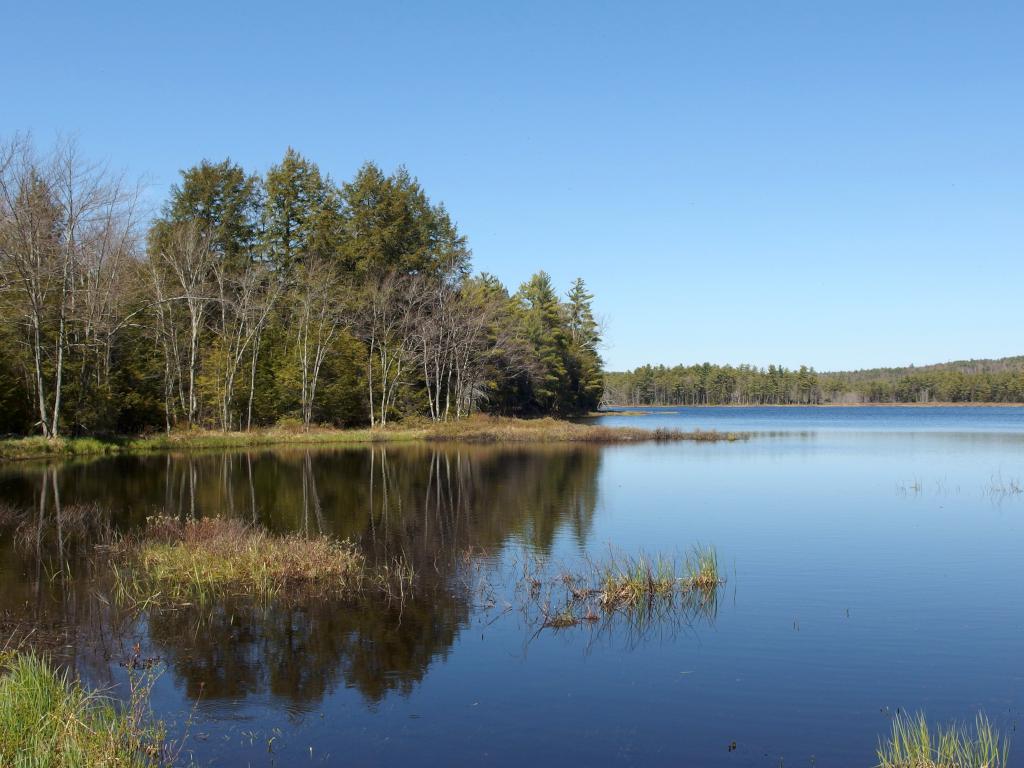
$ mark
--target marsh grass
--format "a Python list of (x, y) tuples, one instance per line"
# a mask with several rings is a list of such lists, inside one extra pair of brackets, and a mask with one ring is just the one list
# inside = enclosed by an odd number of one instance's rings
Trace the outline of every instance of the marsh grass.
[(54, 549), (65, 554), (70, 547), (84, 548), (109, 542), (113, 536), (110, 510), (93, 503), (62, 505), (41, 517), (36, 509), (25, 508), (19, 509), (11, 507), (9, 512), (0, 511), (0, 527), (13, 529), (13, 542), (22, 553), (36, 550), (40, 554), (50, 554)]
[(167, 746), (163, 724), (153, 718), (148, 702), (153, 677), (133, 677), (129, 702), (119, 702), (95, 692), (85, 690), (79, 682), (54, 669), (42, 658), (35, 654), (0, 653), (0, 765), (15, 768), (84, 768), (96, 766), (108, 768), (128, 768), (170, 765), (174, 758)]
[(122, 453), (141, 453), (180, 450), (214, 450), (281, 445), (318, 445), (429, 441), (450, 442), (561, 442), (616, 443), (686, 441), (708, 442), (746, 440), (747, 434), (710, 431), (651, 430), (572, 423), (552, 418), (526, 419), (477, 415), (463, 419), (436, 423), (418, 419), (408, 419), (386, 428), (364, 429), (340, 429), (319, 427), (303, 430), (287, 425), (247, 432), (223, 432), (199, 429), (144, 437), (102, 439), (92, 438), (51, 438), (31, 437), (0, 440), (0, 460), (18, 460), (38, 458), (88, 456)]
[(485, 416), (480, 415), (461, 420), (432, 425), (426, 429), (426, 439), (433, 441), (492, 442), (578, 442), (610, 444), (640, 442), (694, 441), (701, 442), (734, 441), (748, 438), (747, 434), (697, 430), (689, 431), (662, 429), (655, 430), (627, 427), (613, 427), (574, 423), (553, 418), (521, 419)]
[(275, 535), (237, 520), (218, 518), (181, 521), (170, 517), (152, 517), (140, 535), (124, 539), (112, 547), (113, 594), (120, 604), (170, 606), (192, 603), (204, 604), (227, 597), (244, 597), (266, 602), (275, 599), (303, 599), (320, 595), (336, 597), (354, 596), (369, 589), (378, 589), (390, 597), (403, 598), (413, 578), (412, 568), (402, 559), (372, 568), (353, 544), (326, 536)]
[(53, 457), (71, 457), (83, 455), (98, 455), (116, 453), (122, 449), (123, 441), (117, 440), (102, 440), (90, 437), (82, 438), (46, 438), (37, 436), (0, 440), (0, 460), (12, 460)]
[(560, 629), (621, 616), (637, 626), (654, 623), (657, 619), (692, 618), (712, 618), (716, 612), (718, 588), (726, 582), (719, 570), (717, 554), (713, 547), (698, 545), (690, 549), (682, 559), (641, 554), (635, 556), (612, 553), (602, 561), (588, 560), (582, 570), (562, 570), (553, 576), (545, 563), (526, 557), (519, 581), (519, 591), (524, 609), (537, 611), (541, 628)]
[(912, 715), (901, 713), (894, 718), (890, 739), (878, 745), (878, 768), (1006, 768), (1009, 748), (1008, 740), (1000, 738), (999, 734), (983, 714), (977, 716), (973, 729), (955, 724), (946, 728), (930, 727), (923, 713)]
[(598, 592), (598, 600), (605, 609), (631, 608), (646, 602), (662, 599), (670, 599), (681, 593), (715, 590), (725, 581), (719, 572), (716, 549), (698, 544), (687, 553), (681, 565), (676, 560), (660, 555), (652, 557), (646, 555), (617, 557), (613, 556), (603, 565), (598, 566), (601, 587)]

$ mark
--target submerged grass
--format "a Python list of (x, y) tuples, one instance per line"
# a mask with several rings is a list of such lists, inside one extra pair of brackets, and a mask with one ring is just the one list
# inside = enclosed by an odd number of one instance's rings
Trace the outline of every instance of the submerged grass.
[(612, 609), (622, 607), (629, 608), (657, 599), (671, 598), (678, 592), (705, 591), (715, 589), (725, 581), (719, 574), (716, 549), (698, 544), (686, 556), (680, 569), (676, 561), (663, 556), (614, 557), (600, 567), (600, 585), (598, 595), (601, 606)]
[(386, 442), (443, 441), (480, 442), (569, 442), (618, 443), (660, 441), (736, 441), (749, 436), (742, 433), (724, 433), (713, 431), (648, 430), (625, 427), (610, 427), (573, 423), (552, 418), (522, 419), (477, 415), (472, 417), (440, 423), (410, 420), (386, 428), (364, 429), (340, 429), (317, 427), (309, 430), (281, 427), (245, 432), (227, 432), (196, 430), (144, 437), (107, 439), (87, 438), (51, 438), (31, 437), (0, 440), (0, 460), (14, 460), (176, 450), (206, 450), (280, 445), (355, 444)]
[(894, 718), (891, 737), (885, 742), (880, 743), (877, 752), (879, 768), (1006, 768), (1009, 748), (1008, 740), (1002, 739), (984, 715), (979, 714), (972, 729), (959, 725), (931, 728), (923, 713), (912, 715), (901, 713)]
[(389, 595), (401, 596), (412, 580), (412, 571), (402, 560), (386, 566), (370, 567), (365, 558), (351, 543), (324, 536), (275, 535), (237, 520), (214, 518), (182, 521), (166, 517), (153, 517), (141, 535), (125, 539), (114, 546), (115, 557), (112, 562), (115, 597), (123, 604), (152, 604), (162, 606), (196, 602), (205, 603), (222, 598), (238, 596), (265, 601), (277, 598), (291, 599), (319, 595), (340, 597), (353, 596), (369, 588), (379, 588)]
[(612, 554), (600, 562), (588, 561), (587, 567), (579, 571), (563, 570), (552, 576), (545, 563), (528, 558), (524, 559), (524, 569), (520, 582), (524, 609), (536, 611), (541, 627), (560, 629), (610, 618), (617, 615), (641, 624), (648, 624), (652, 619), (679, 616), (687, 618), (712, 617), (717, 603), (717, 590), (726, 581), (719, 571), (717, 553), (713, 547), (699, 545), (690, 549), (682, 560), (661, 555), (652, 556), (641, 554), (636, 556)]
[(131, 700), (123, 704), (83, 688), (80, 683), (55, 670), (43, 659), (33, 654), (0, 654), (0, 765), (21, 768), (89, 768), (95, 766), (110, 768), (138, 768), (167, 765), (173, 762), (167, 750), (163, 725), (151, 717), (148, 704), (149, 685), (133, 685)]

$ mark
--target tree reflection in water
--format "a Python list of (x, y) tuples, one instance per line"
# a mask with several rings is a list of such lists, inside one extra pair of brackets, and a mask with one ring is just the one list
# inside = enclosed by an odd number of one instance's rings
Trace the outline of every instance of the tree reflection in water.
[[(600, 447), (415, 446), (332, 450), (294, 450), (126, 457), (66, 465), (23, 467), (0, 476), (0, 487), (13, 503), (39, 510), (39, 530), (57, 535), (57, 567), (63, 570), (72, 551), (68, 546), (59, 504), (90, 505), (109, 511), (112, 526), (130, 530), (154, 512), (183, 518), (219, 514), (250, 520), (278, 532), (325, 533), (357, 542), (371, 559), (387, 562), (399, 555), (411, 563), (418, 575), (415, 590), (401, 605), (367, 597), (354, 602), (320, 601), (299, 605), (256, 606), (238, 599), (202, 609), (195, 606), (151, 612), (139, 623), (113, 619), (111, 608), (86, 610), (81, 575), (45, 585), (54, 563), (43, 569), (41, 557), (15, 553), (9, 536), (0, 542), (6, 572), (1, 604), (8, 613), (34, 603), (37, 620), (44, 610), (79, 631), (87, 614), (95, 634), (102, 636), (113, 625), (142, 630), (150, 651), (163, 657), (190, 697), (211, 700), (266, 694), (286, 700), (299, 711), (313, 705), (340, 682), (359, 690), (371, 705), (390, 693), (409, 694), (435, 659), (443, 658), (471, 617), (474, 594), (464, 573), (466, 551), (496, 552), (510, 546), (548, 553), (558, 533), (566, 532), (585, 545), (595, 511)], [(114, 657), (109, 639), (98, 645), (97, 661)], [(73, 657), (93, 656), (77, 648)]]

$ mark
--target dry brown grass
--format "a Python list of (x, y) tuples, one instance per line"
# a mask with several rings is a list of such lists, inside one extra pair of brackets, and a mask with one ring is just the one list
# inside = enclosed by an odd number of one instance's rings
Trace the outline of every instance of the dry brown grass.
[(426, 440), (437, 441), (486, 442), (580, 442), (609, 444), (620, 443), (685, 441), (713, 442), (718, 441), (733, 441), (746, 438), (746, 434), (696, 430), (690, 431), (659, 429), (654, 430), (628, 427), (614, 427), (574, 423), (551, 418), (525, 419), (506, 418), (480, 415), (465, 419), (433, 425), (427, 428)]
[(373, 586), (400, 595), (413, 576), (403, 562), (384, 568), (372, 568), (353, 544), (326, 536), (275, 535), (237, 520), (218, 518), (182, 521), (166, 517), (153, 517), (142, 534), (122, 540), (114, 548), (115, 596), (124, 603), (170, 605), (199, 602), (234, 596), (264, 600), (306, 598), (317, 595), (349, 597)]

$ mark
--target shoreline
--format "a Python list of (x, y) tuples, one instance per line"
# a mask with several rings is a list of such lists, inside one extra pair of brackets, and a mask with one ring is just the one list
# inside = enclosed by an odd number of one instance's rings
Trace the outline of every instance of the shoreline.
[(551, 418), (526, 419), (477, 416), (458, 421), (404, 426), (400, 424), (382, 428), (341, 429), (316, 427), (307, 432), (272, 428), (250, 432), (223, 432), (211, 430), (162, 434), (147, 437), (127, 436), (100, 439), (93, 437), (47, 439), (37, 436), (0, 439), (0, 463), (37, 459), (58, 459), (110, 455), (133, 455), (174, 451), (194, 451), (283, 446), (346, 445), (367, 445), (381, 443), (425, 443), (436, 442), (467, 443), (585, 443), (608, 444), (685, 441), (708, 442), (742, 440), (749, 436), (743, 433), (696, 430), (656, 430), (583, 424)]
[(802, 404), (789, 403), (783, 404), (735, 404), (697, 405), (626, 405), (612, 404), (605, 407), (626, 409), (627, 413), (601, 410), (587, 415), (593, 417), (611, 415), (637, 415), (650, 410), (728, 408), (875, 408), (879, 407), (920, 408), (948, 407), (963, 408), (975, 407), (979, 408), (1002, 407), (1015, 408), (1024, 407), (1024, 402), (936, 402), (927, 403), (883, 402)]

